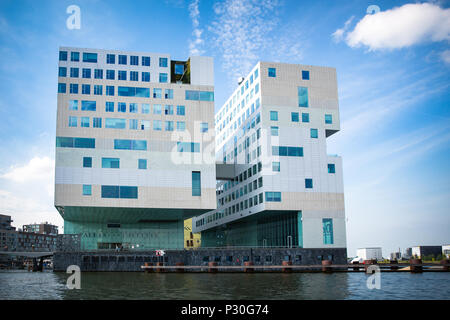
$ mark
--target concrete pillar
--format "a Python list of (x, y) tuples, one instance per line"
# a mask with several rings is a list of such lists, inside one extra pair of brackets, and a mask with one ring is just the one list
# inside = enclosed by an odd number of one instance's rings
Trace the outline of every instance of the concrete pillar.
[(419, 273), (423, 271), (422, 268), (423, 267), (419, 264), (422, 264), (422, 260), (420, 259), (410, 259), (410, 271), (413, 273)]
[(332, 268), (330, 266), (332, 265), (332, 261), (330, 260), (322, 260), (322, 271), (325, 272), (332, 272)]

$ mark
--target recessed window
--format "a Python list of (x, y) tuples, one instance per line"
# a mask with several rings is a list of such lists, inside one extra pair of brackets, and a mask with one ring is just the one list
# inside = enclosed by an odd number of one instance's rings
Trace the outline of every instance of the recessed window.
[(328, 164), (328, 173), (333, 174), (335, 173), (335, 164)]
[(96, 63), (97, 63), (97, 53), (83, 53), (83, 62)]
[(78, 110), (78, 100), (69, 100), (69, 110)]
[(159, 76), (159, 82), (162, 83), (167, 83), (168, 81), (168, 77), (167, 73), (160, 73)]
[(115, 78), (115, 70), (107, 70), (106, 73), (106, 79), (110, 80), (114, 80)]
[(139, 62), (139, 57), (137, 56), (130, 56), (130, 65), (137, 65), (139, 64), (138, 60)]
[(122, 102), (118, 102), (118, 112), (126, 112), (126, 103)]
[(175, 64), (175, 74), (179, 75), (183, 75), (184, 71), (184, 65), (182, 64)]
[(88, 84), (83, 84), (82, 87), (82, 94), (90, 94), (90, 85)]
[(138, 81), (138, 72), (136, 71), (130, 71), (130, 81)]
[(115, 93), (114, 86), (106, 86), (106, 95), (109, 96), (114, 96)]
[(150, 72), (142, 72), (142, 76), (141, 74), (142, 80), (144, 82), (150, 82)]
[(83, 167), (90, 168), (92, 167), (92, 157), (83, 157)]
[(120, 159), (118, 158), (102, 158), (102, 168), (110, 168), (119, 169), (120, 167)]
[(323, 244), (332, 244), (334, 243), (333, 234), (333, 222), (331, 218), (324, 218), (323, 220), (322, 218), (323, 228)]
[(115, 55), (113, 54), (107, 54), (107, 64), (115, 64)]
[(81, 117), (81, 127), (89, 127), (90, 120), (89, 117)]
[(310, 80), (310, 76), (309, 71), (307, 71), (303, 70), (302, 73), (302, 80)]
[(141, 103), (141, 110), (143, 114), (149, 114), (150, 112), (150, 104), (143, 103), (142, 105)]
[(77, 127), (77, 117), (75, 116), (69, 116), (69, 124), (68, 122), (69, 127)]
[(279, 127), (275, 126), (271, 126), (271, 136), (278, 136), (279, 134)]
[(330, 114), (325, 114), (325, 124), (332, 124), (332, 115)]
[(58, 83), (58, 93), (66, 93), (66, 83)]
[(159, 67), (167, 67), (168, 65), (168, 59), (166, 58), (159, 58)]
[(291, 115), (291, 121), (294, 122), (299, 122), (299, 114), (296, 112), (292, 112)]
[(125, 71), (118, 71), (118, 80), (127, 80), (127, 72)]
[(318, 129), (311, 128), (310, 131), (311, 138), (318, 138)]
[(79, 69), (77, 68), (72, 68), (71, 66), (70, 71), (70, 77), (74, 78), (78, 78), (79, 76)]
[(101, 69), (95, 69), (94, 72), (94, 78), (97, 79), (103, 79), (103, 70)]
[(268, 68), (268, 77), (276, 77), (276, 68)]
[(101, 128), (102, 126), (102, 118), (96, 117), (94, 117), (93, 120), (93, 127), (96, 128)]
[(119, 55), (118, 59), (118, 63), (124, 65), (128, 64), (127, 63), (127, 56), (125, 55)]
[(91, 69), (85, 68), (83, 68), (82, 71), (82, 77), (85, 78), (91, 78)]
[(313, 188), (313, 180), (308, 178), (306, 179), (305, 180), (305, 188)]
[(299, 107), (309, 107), (308, 96), (308, 88), (306, 87), (298, 87), (298, 95)]
[(106, 102), (105, 107), (105, 111), (108, 112), (114, 112), (114, 102)]
[(65, 67), (59, 67), (58, 76), (61, 77), (66, 77), (67, 75), (67, 68)]
[(197, 171), (193, 171), (192, 174), (192, 196), (201, 196), (201, 172)]
[(208, 132), (208, 123), (203, 122), (202, 124), (201, 122), (201, 132), (203, 133)]
[(138, 169), (147, 169), (147, 160), (145, 159), (138, 159)]
[(185, 106), (181, 105), (178, 105), (177, 108), (177, 115), (179, 115), (184, 116), (185, 114)]
[(59, 61), (67, 61), (67, 51), (59, 51)]
[(72, 84), (71, 82), (70, 87), (70, 93), (73, 94), (78, 94), (78, 84)]
[(142, 56), (142, 66), (150, 66), (150, 57), (146, 56)]
[(307, 123), (309, 123), (310, 122), (309, 117), (309, 113), (302, 113), (302, 122)]
[(280, 172), (280, 162), (272, 162), (272, 171), (275, 172)]

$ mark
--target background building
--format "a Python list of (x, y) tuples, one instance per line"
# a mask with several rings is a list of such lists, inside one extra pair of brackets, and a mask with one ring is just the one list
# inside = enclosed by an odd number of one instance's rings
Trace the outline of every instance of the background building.
[(193, 248), (197, 248), (201, 247), (201, 234), (199, 233), (193, 233), (192, 228), (192, 218), (184, 220), (184, 246), (186, 249)]
[(426, 257), (427, 258), (433, 257), (435, 258), (438, 256), (442, 255), (442, 246), (416, 246), (412, 247), (412, 256), (415, 256), (422, 259)]
[(382, 248), (380, 247), (373, 247), (369, 248), (358, 248), (357, 251), (357, 257), (361, 258), (363, 260), (370, 260), (374, 259), (377, 260), (381, 260), (383, 259), (382, 254)]
[(235, 246), (255, 246), (268, 247), (281, 246), (311, 248), (346, 248), (345, 216), (341, 157), (327, 154), (327, 138), (340, 130), (336, 72), (334, 68), (264, 62), (259, 62), (240, 84), (216, 115), (216, 160), (220, 163), (217, 168), (217, 209), (194, 218), (193, 231), (202, 233), (202, 247)]
[(22, 227), (23, 232), (52, 235), (58, 235), (58, 227), (55, 225), (49, 224), (48, 222), (44, 222), (44, 223), (37, 224), (37, 223), (27, 225), (23, 225), (23, 229)]
[(59, 53), (58, 90), (56, 139), (55, 206), (64, 219), (64, 233), (69, 234), (81, 234), (81, 250), (110, 249), (120, 246), (136, 249), (184, 248), (184, 219), (215, 209), (214, 114), (214, 86), (213, 59), (208, 57), (192, 57), (186, 61), (173, 61), (168, 54), (117, 51), (61, 47)]

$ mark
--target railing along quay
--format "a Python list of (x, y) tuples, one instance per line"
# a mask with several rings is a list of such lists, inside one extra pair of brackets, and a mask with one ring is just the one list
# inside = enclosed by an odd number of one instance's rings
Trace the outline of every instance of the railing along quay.
[[(166, 266), (161, 261), (155, 265), (151, 263), (146, 263), (140, 268), (149, 273), (154, 271), (159, 272), (169, 271), (184, 272), (251, 272), (255, 271), (262, 272), (349, 272), (375, 272), (375, 269), (384, 272), (411, 272), (415, 273), (424, 272), (448, 272), (450, 269), (450, 264), (449, 260), (445, 260), (435, 263), (421, 263), (416, 262), (406, 263), (377, 263), (372, 261), (361, 264), (334, 264), (329, 260), (324, 260), (321, 265), (293, 265), (292, 262), (284, 261), (282, 265), (255, 265), (251, 262), (245, 262), (244, 265), (234, 265), (230, 266), (224, 265), (219, 265), (215, 262), (211, 262), (207, 265), (185, 265), (178, 263), (174, 266)], [(369, 268), (375, 265), (375, 268)]]

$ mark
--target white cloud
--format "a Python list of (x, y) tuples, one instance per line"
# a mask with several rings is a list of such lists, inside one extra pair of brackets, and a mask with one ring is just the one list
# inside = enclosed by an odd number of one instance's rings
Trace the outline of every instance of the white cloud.
[(442, 52), (440, 56), (441, 56), (441, 58), (446, 64), (450, 64), (450, 50), (446, 50)]
[(2, 175), (0, 177), (6, 179), (16, 182), (28, 182), (32, 180), (47, 180), (48, 178), (53, 176), (54, 170), (54, 160), (47, 157), (33, 157), (26, 165), (22, 166), (15, 166), (10, 168), (9, 171)]
[(352, 16), (346, 21), (343, 28), (340, 28), (335, 31), (332, 35), (333, 38), (335, 42), (339, 42), (343, 40), (344, 39), (344, 35), (351, 23), (354, 18), (354, 16)]
[[(416, 3), (414, 4), (408, 4), (388, 10), (379, 12), (373, 15), (369, 14), (365, 16), (358, 22), (353, 31), (348, 32), (345, 37), (346, 43), (351, 47), (367, 46), (369, 50), (396, 49), (407, 47), (417, 44), (427, 42), (437, 42), (446, 40), (450, 40), (450, 9), (443, 9), (436, 5), (429, 3)], [(333, 38), (343, 38), (345, 30), (339, 29), (333, 34)]]
[(193, 0), (189, 5), (189, 14), (192, 21), (192, 25), (194, 29), (193, 32), (194, 39), (189, 42), (189, 51), (191, 56), (197, 56), (202, 54), (205, 52), (201, 48), (204, 42), (202, 36), (203, 30), (199, 28), (199, 20), (200, 16), (199, 5), (199, 0)]

